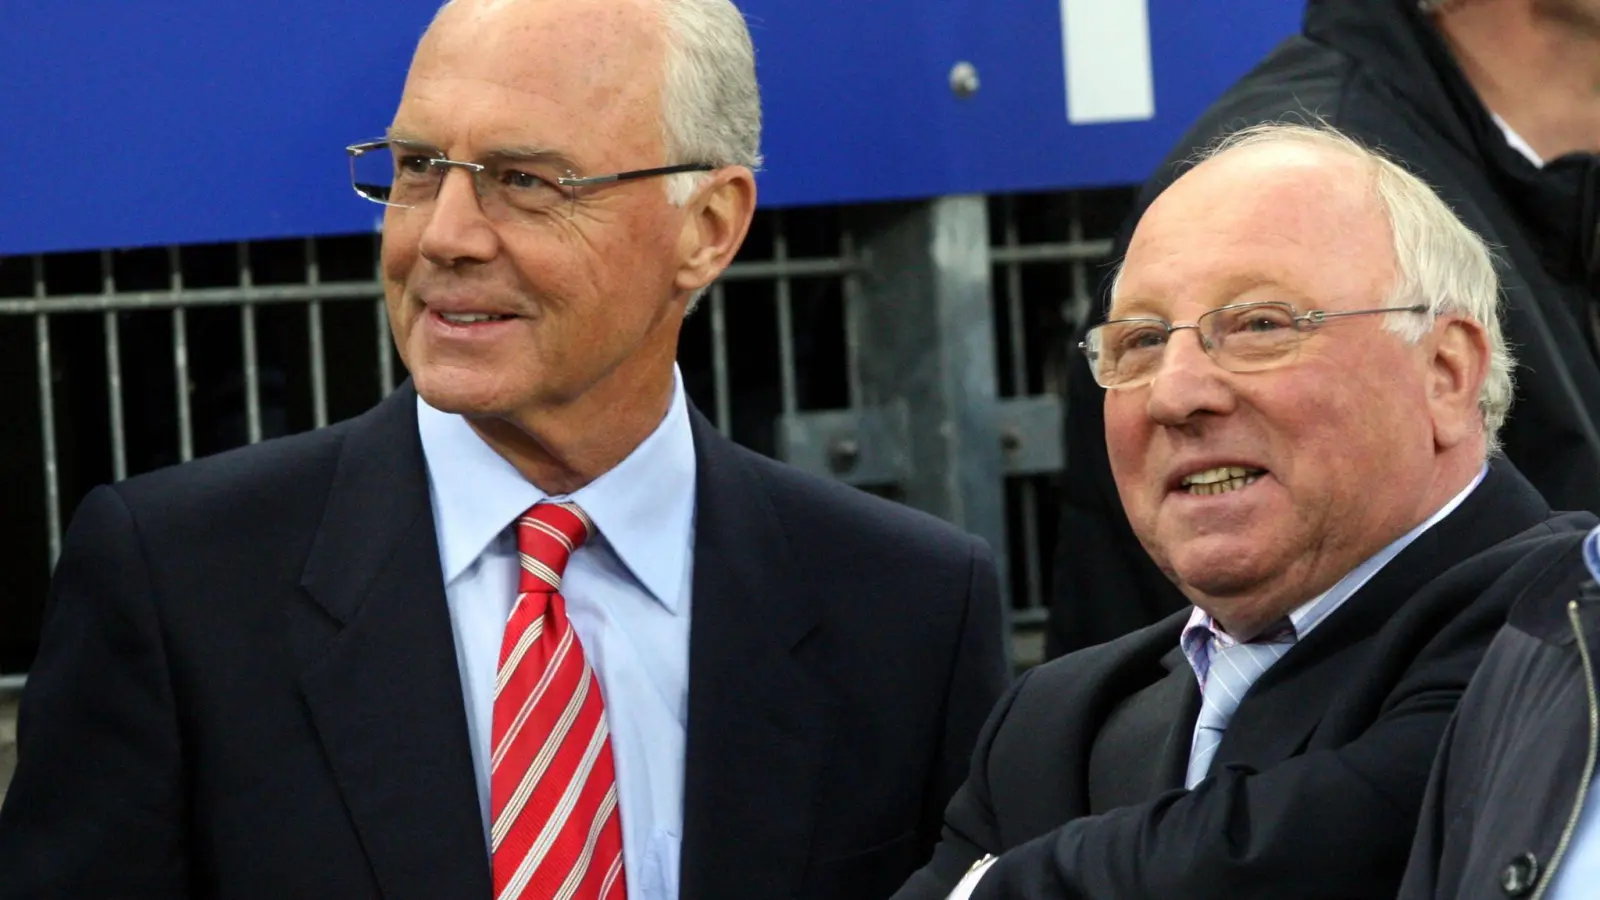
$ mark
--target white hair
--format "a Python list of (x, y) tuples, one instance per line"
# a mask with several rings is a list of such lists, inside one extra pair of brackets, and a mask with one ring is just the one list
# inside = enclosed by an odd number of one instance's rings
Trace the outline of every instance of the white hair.
[[(744, 17), (730, 0), (659, 0), (664, 18), (667, 49), (662, 85), (662, 119), (668, 164), (703, 163), (717, 166), (742, 165), (754, 171), (760, 168), (761, 107), (752, 40)], [(673, 174), (665, 178), (668, 201), (677, 207), (686, 204), (710, 176), (704, 171)], [(685, 313), (695, 310), (707, 288), (700, 288), (689, 297)]]
[[(662, 115), (668, 164), (703, 163), (719, 166), (738, 165), (755, 170), (760, 167), (761, 106), (751, 37), (743, 16), (730, 0), (659, 0), (665, 21), (667, 49), (662, 86)], [(704, 173), (682, 173), (667, 177), (668, 198), (676, 205), (684, 205), (708, 176)]]
[[(1500, 286), (1491, 250), (1426, 183), (1392, 160), (1326, 124), (1272, 123), (1248, 127), (1223, 137), (1192, 160), (1195, 165), (1241, 148), (1277, 145), (1294, 145), (1321, 149), (1351, 157), (1369, 166), (1373, 174), (1372, 186), (1390, 226), (1397, 273), (1385, 305), (1404, 306), (1427, 305), (1428, 317), (1396, 313), (1385, 316), (1385, 326), (1411, 344), (1420, 341), (1431, 329), (1437, 316), (1457, 315), (1479, 323), (1486, 331), (1490, 352), (1489, 366), (1478, 397), (1488, 455), (1500, 450), (1499, 434), (1512, 404), (1514, 361), (1504, 339), (1500, 322)], [(1114, 296), (1122, 274), (1119, 269), (1111, 285)]]

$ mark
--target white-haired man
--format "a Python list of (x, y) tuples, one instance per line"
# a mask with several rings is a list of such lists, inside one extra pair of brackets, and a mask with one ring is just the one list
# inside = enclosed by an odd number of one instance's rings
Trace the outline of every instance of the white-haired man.
[(41, 646), (22, 705), (19, 767), (0, 821), (0, 898), (97, 897), (361, 898), (790, 898), (879, 900), (932, 853), (944, 804), (962, 780), (978, 727), (1004, 686), (995, 568), (988, 547), (929, 516), (799, 473), (733, 446), (689, 407), (673, 362), (685, 309), (734, 257), (754, 214), (760, 114), (749, 32), (728, 0), (456, 0), (441, 11), (419, 45), (388, 134), (350, 148), (356, 190), (385, 205), (382, 271), (394, 336), (413, 380), (368, 414), (339, 426), (102, 488), (83, 501), (63, 548)]
[(1097, 381), (1105, 386), (1106, 442), (1122, 502), (1142, 544), (1193, 605), (1158, 624), (1034, 669), (1000, 703), (980, 738), (969, 779), (947, 810), (945, 837), (931, 862), (897, 898), (996, 898), (1392, 898), (1404, 864), (1431, 760), (1449, 714), (1523, 579), (1518, 566), (1549, 543), (1573, 542), (1596, 520), (1588, 513), (1557, 515), (1493, 448), (1511, 396), (1510, 365), (1496, 318), (1497, 283), (1487, 249), (1422, 182), (1334, 131), (1271, 125), (1235, 135), (1160, 196), (1137, 226), (1115, 290), (1111, 316), (1083, 342)]

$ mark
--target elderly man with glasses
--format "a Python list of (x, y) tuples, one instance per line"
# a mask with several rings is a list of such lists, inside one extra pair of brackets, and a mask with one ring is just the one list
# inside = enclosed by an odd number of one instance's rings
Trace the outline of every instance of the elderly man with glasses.
[(981, 721), (1004, 688), (998, 584), (990, 548), (944, 522), (833, 482), (810, 477), (735, 446), (692, 408), (674, 363), (684, 315), (736, 254), (754, 215), (760, 115), (752, 46), (742, 15), (726, 0), (457, 0), (444, 7), (421, 41), (387, 133), (346, 148), (357, 193), (384, 206), (382, 273), (389, 320), (411, 380), (369, 413), (340, 425), (97, 489), (78, 510), (60, 558), (41, 649), (21, 709), (20, 764), (0, 821), (0, 899), (139, 897), (647, 900), (882, 900), (932, 854), (945, 804), (963, 779)]
[(1437, 741), (1478, 661), (1539, 556), (1570, 547), (1595, 520), (1589, 513), (1555, 514), (1495, 449), (1511, 394), (1511, 361), (1497, 323), (1497, 282), (1488, 250), (1419, 179), (1334, 131), (1301, 126), (1265, 126), (1232, 135), (1156, 201), (1138, 225), (1115, 286), (1110, 319), (1087, 334), (1082, 348), (1096, 380), (1105, 387), (1106, 442), (1122, 502), (1142, 544), (1193, 605), (1154, 626), (1032, 669), (999, 704), (981, 735), (969, 778), (947, 810), (944, 838), (932, 862), (896, 894), (897, 900), (1129, 898), (1392, 898), (1398, 885)]

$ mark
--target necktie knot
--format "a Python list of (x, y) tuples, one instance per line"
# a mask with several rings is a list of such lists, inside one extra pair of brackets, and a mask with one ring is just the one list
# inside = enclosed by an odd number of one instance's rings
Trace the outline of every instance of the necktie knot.
[(516, 521), (517, 542), (521, 569), (519, 590), (524, 593), (554, 593), (560, 589), (563, 575), (571, 556), (594, 532), (593, 521), (574, 503), (537, 503)]

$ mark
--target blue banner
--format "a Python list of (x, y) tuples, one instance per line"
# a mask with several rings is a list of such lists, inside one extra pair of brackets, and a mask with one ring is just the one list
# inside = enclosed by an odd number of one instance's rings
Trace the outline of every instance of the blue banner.
[[(374, 228), (377, 210), (349, 191), (343, 145), (380, 134), (393, 113), (411, 51), (437, 5), (433, 0), (78, 0), (32, 3), (10, 2), (0, 29), (0, 115), (11, 172), (0, 186), (0, 254), (351, 233)], [(789, 206), (1132, 183), (1144, 179), (1198, 112), (1298, 26), (1301, 4), (1290, 0), (867, 0), (744, 0), (756, 44), (766, 113), (765, 169), (758, 178), (764, 206)]]

